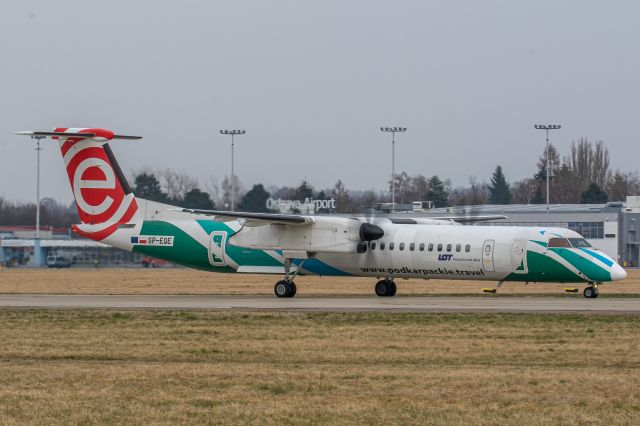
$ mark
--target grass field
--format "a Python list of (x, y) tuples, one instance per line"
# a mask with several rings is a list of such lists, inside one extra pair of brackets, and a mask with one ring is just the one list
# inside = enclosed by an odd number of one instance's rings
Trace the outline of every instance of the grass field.
[[(0, 270), (0, 293), (46, 293), (69, 294), (273, 294), (273, 285), (280, 277), (272, 275), (218, 274), (185, 269), (159, 269), (155, 270), (137, 269), (66, 269), (61, 270), (41, 269), (6, 269)], [(327, 277), (302, 276), (296, 279), (299, 295), (372, 295), (375, 278)], [(398, 295), (429, 295), (448, 294), (471, 295), (481, 294), (483, 288), (496, 286), (495, 282), (472, 281), (397, 279)], [(538, 295), (554, 295), (563, 294), (564, 287), (575, 287), (582, 291), (583, 285), (505, 283), (498, 294), (513, 295), (533, 294)], [(628, 278), (622, 281), (603, 285), (601, 289), (601, 295), (633, 295), (640, 296), (640, 270), (630, 270)]]
[(178, 423), (345, 424), (637, 424), (640, 414), (640, 316), (520, 315), (337, 313), (277, 313), (137, 311), (0, 310), (0, 424)]

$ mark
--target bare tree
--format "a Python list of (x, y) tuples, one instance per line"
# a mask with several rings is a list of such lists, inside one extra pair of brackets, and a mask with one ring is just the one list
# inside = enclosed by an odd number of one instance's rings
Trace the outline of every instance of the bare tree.
[(161, 171), (159, 174), (164, 181), (164, 191), (170, 199), (177, 200), (183, 199), (186, 193), (199, 187), (197, 179), (192, 177), (185, 172), (178, 172), (168, 168)]
[(603, 141), (599, 141), (593, 144), (585, 138), (581, 138), (576, 142), (574, 141), (571, 146), (569, 155), (565, 161), (572, 172), (573, 178), (577, 187), (581, 191), (586, 190), (590, 183), (595, 183), (602, 188), (606, 187), (611, 177), (609, 153), (605, 146)]
[(512, 202), (516, 204), (531, 204), (533, 198), (536, 191), (536, 187), (537, 183), (535, 179), (531, 178), (526, 178), (519, 181), (514, 182), (511, 187), (512, 198)]
[(616, 170), (606, 189), (609, 200), (614, 201), (625, 201), (627, 196), (634, 195), (640, 195), (640, 177), (637, 172), (633, 173), (623, 173)]

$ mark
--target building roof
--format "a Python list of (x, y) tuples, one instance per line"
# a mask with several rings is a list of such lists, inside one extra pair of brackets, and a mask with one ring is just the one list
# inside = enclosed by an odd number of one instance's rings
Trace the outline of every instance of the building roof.
[[(42, 248), (110, 248), (108, 245), (90, 240), (84, 239), (64, 239), (66, 240), (58, 239), (41, 239), (40, 242)], [(34, 239), (4, 239), (0, 241), (0, 247), (24, 248), (34, 247)]]

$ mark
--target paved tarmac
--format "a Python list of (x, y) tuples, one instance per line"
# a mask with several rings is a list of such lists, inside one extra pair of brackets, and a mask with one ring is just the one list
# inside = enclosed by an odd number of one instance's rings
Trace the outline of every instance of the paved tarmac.
[(585, 299), (580, 296), (550, 297), (515, 297), (511, 296), (459, 297), (442, 296), (426, 297), (405, 297), (383, 298), (373, 296), (369, 297), (326, 297), (300, 296), (290, 299), (279, 299), (274, 296), (165, 295), (57, 295), (35, 294), (2, 294), (0, 298), (0, 308), (84, 309), (179, 309), (236, 310), (355, 312), (362, 311), (401, 312), (497, 312), (564, 313), (574, 312), (593, 313), (625, 313), (640, 314), (640, 298), (625, 298), (601, 296), (597, 299)]

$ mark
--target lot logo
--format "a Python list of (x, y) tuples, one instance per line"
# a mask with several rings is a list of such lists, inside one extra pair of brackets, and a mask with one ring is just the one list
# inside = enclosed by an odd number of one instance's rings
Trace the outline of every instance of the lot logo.
[(438, 256), (438, 260), (446, 261), (450, 261), (452, 259), (453, 255), (454, 254), (441, 254)]

